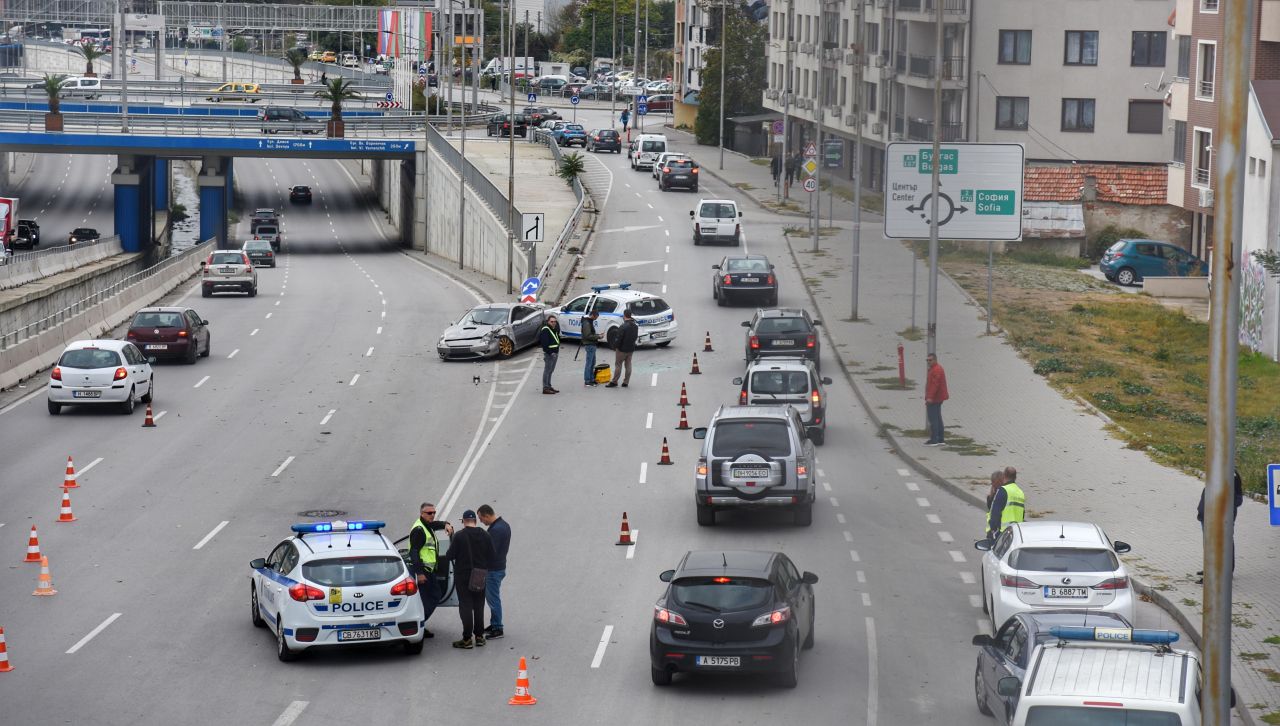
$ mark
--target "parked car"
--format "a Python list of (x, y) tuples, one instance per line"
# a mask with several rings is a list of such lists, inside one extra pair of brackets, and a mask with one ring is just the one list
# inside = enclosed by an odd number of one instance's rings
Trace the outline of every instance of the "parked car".
[(668, 113), (672, 112), (674, 103), (674, 96), (668, 93), (648, 95), (647, 108), (648, 113)]
[(1105, 251), (1099, 264), (1100, 270), (1107, 279), (1126, 286), (1140, 283), (1146, 276), (1196, 276), (1207, 274), (1207, 264), (1199, 258), (1171, 243), (1145, 239), (1120, 239)]
[(584, 85), (577, 90), (577, 95), (582, 99), (590, 99), (611, 100), (614, 94), (612, 87), (607, 84), (601, 83), (589, 83)]
[[(509, 115), (505, 113), (492, 114), (488, 120), (486, 130), (488, 136), (509, 136), (512, 132), (513, 124)], [(526, 137), (528, 132), (528, 121), (524, 115), (516, 115), (514, 125), (514, 133), (521, 138)]]
[(267, 106), (259, 110), (257, 116), (261, 124), (261, 133), (266, 134), (277, 134), (282, 132), (296, 134), (318, 134), (325, 130), (325, 124), (322, 120), (309, 118), (301, 109), (286, 107)]
[(699, 165), (690, 158), (675, 158), (659, 167), (655, 167), (658, 172), (658, 180), (657, 184), (660, 191), (667, 191), (673, 188), (682, 188), (689, 189), (696, 193), (699, 188)]
[(157, 358), (178, 358), (189, 364), (195, 364), (198, 357), (208, 357), (211, 349), (211, 339), (208, 322), (192, 309), (181, 307), (148, 307), (135, 312), (126, 335), (126, 340), (134, 344), (147, 355)]
[(100, 239), (101, 236), (97, 229), (92, 228), (82, 227), (73, 229), (68, 238), (68, 245)]
[(745, 359), (749, 361), (774, 356), (801, 355), (813, 361), (820, 371), (821, 340), (816, 329), (823, 321), (811, 317), (807, 310), (795, 308), (758, 309), (751, 319), (740, 324), (747, 329), (744, 343)]
[(585, 150), (595, 153), (601, 151), (611, 151), (615, 153), (621, 153), (622, 147), (621, 138), (618, 132), (612, 129), (594, 129), (588, 133), (585, 147)]

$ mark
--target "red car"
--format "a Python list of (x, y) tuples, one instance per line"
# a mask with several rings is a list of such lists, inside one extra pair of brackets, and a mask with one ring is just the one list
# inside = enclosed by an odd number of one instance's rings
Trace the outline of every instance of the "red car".
[(134, 316), (126, 336), (127, 341), (135, 344), (147, 357), (180, 359), (189, 364), (195, 364), (197, 357), (208, 357), (210, 353), (210, 341), (209, 323), (192, 309), (180, 307), (150, 307), (139, 310)]

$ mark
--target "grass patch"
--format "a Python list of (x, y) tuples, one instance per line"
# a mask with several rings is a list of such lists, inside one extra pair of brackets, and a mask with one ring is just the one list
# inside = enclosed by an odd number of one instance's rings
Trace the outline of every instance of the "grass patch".
[(917, 327), (909, 327), (897, 332), (897, 335), (902, 338), (909, 341), (918, 341), (924, 338), (923, 331)]
[[(784, 235), (792, 237), (812, 237), (812, 228), (807, 226), (789, 226), (784, 228)], [(838, 227), (819, 227), (819, 237), (826, 237), (833, 236), (842, 230)]]
[(916, 387), (916, 382), (909, 378), (905, 379), (905, 385), (902, 385), (898, 377), (893, 376), (891, 377), (885, 377), (868, 379), (870, 383), (882, 390), (914, 390)]
[(1182, 598), (1180, 602), (1185, 606), (1191, 608), (1195, 608), (1199, 606), (1199, 602), (1195, 600), (1187, 598)]
[(1258, 671), (1266, 677), (1268, 681), (1275, 683), (1280, 683), (1280, 672), (1278, 672), (1274, 669), (1266, 668), (1259, 668)]
[(1273, 635), (1263, 639), (1263, 642), (1268, 644), (1275, 645), (1280, 645), (1280, 635)]
[(1270, 658), (1270, 654), (1261, 652), (1243, 652), (1238, 654), (1238, 657), (1247, 661), (1256, 661)]
[(754, 185), (744, 182), (733, 183), (733, 186), (741, 190), (745, 191), (749, 191), (755, 189)]
[(995, 455), (996, 451), (988, 446), (976, 442), (971, 438), (954, 434), (949, 432), (946, 437), (946, 445), (943, 449), (964, 456), (991, 456)]
[[(876, 192), (869, 191), (864, 189), (861, 198), (861, 203), (863, 210), (873, 212), (878, 214), (883, 212), (883, 196)], [(844, 200), (852, 203), (854, 200), (854, 190), (850, 187), (846, 187), (842, 185), (836, 185), (833, 191), (834, 195)], [(829, 184), (824, 181), (822, 186), (824, 190), (828, 188)]]
[(1263, 722), (1275, 726), (1280, 725), (1280, 712), (1272, 712), (1270, 713), (1264, 714), (1260, 717)]
[(1254, 627), (1254, 623), (1248, 619), (1241, 615), (1233, 615), (1231, 619), (1233, 626), (1245, 629), (1250, 629)]
[(766, 167), (770, 166), (771, 160), (767, 158), (753, 158), (749, 161), (756, 165)]

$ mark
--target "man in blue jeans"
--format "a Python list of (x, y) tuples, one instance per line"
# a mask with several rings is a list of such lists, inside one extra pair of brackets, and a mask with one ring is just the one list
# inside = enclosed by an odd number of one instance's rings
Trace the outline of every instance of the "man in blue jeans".
[(496, 557), (491, 562), (486, 581), (486, 599), (491, 612), (490, 626), (484, 631), (484, 637), (488, 639), (502, 638), (504, 634), (503, 614), (500, 590), (501, 584), (505, 577), (506, 560), (510, 545), (511, 529), (505, 520), (497, 516), (490, 505), (486, 504), (477, 508), (478, 519), (487, 527)]
[(582, 318), (581, 349), (585, 354), (584, 371), (584, 385), (590, 387), (597, 386), (595, 375), (596, 358), (599, 336), (595, 327), (595, 323), (599, 316), (598, 311), (592, 310)]

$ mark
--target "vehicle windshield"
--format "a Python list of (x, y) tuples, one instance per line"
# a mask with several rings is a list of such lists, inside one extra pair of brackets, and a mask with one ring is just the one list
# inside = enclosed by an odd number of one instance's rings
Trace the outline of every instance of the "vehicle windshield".
[(627, 306), (635, 317), (643, 317), (663, 313), (670, 310), (670, 306), (661, 298), (653, 297), (638, 300), (631, 302)]
[(759, 334), (807, 334), (810, 330), (810, 326), (803, 317), (769, 317), (761, 318), (757, 323), (755, 331)]
[(303, 578), (322, 586), (341, 587), (370, 586), (389, 582), (399, 576), (403, 570), (403, 560), (397, 556), (380, 556), (345, 557), (310, 561), (303, 565)]
[(263, 234), (272, 235), (278, 233), (278, 228), (273, 225), (259, 225), (256, 230), (256, 234)]
[(1128, 242), (1124, 240), (1121, 240), (1114, 243), (1107, 250), (1107, 252), (1112, 253), (1120, 253), (1124, 249)]
[(599, 132), (599, 136), (602, 138), (616, 138), (620, 135), (616, 131), (608, 130), (604, 130)]
[(175, 312), (140, 312), (135, 317), (130, 327), (173, 328), (184, 327), (183, 317), (181, 313)]
[(699, 216), (703, 218), (737, 218), (737, 211), (735, 205), (730, 203), (702, 203), (699, 213)]
[(1052, 572), (1112, 572), (1118, 568), (1118, 562), (1114, 554), (1108, 550), (1096, 549), (1053, 548), (1023, 548), (1012, 551), (1008, 564), (1015, 569)]
[(688, 169), (693, 167), (693, 162), (688, 159), (673, 159), (666, 162), (666, 167), (674, 169)]
[(78, 349), (64, 352), (58, 363), (59, 367), (82, 369), (93, 369), (115, 367), (121, 365), (120, 356), (115, 351), (99, 349)]
[(459, 323), (463, 325), (500, 325), (505, 324), (508, 320), (509, 311), (504, 308), (481, 307), (473, 309), (466, 314)]
[(735, 259), (731, 258), (726, 261), (723, 271), (728, 272), (768, 272), (768, 263), (762, 259), (749, 259), (739, 258)]
[(244, 264), (243, 256), (239, 253), (214, 253), (211, 258), (211, 264), (232, 264)]
[[(676, 601), (685, 605), (723, 612), (732, 612), (765, 607), (771, 602), (773, 593), (772, 586), (767, 580), (751, 578), (699, 577), (695, 578), (681, 578), (672, 584), (672, 593)], [(717, 582), (717, 580), (729, 580), (726, 582)]]
[(72, 234), (79, 236), (91, 236), (97, 234), (96, 230), (89, 228), (75, 228)]
[(1179, 726), (1183, 723), (1177, 713), (1129, 709), (1070, 706), (1033, 706), (1028, 710), (1026, 726)]
[(712, 455), (720, 457), (735, 456), (745, 451), (752, 451), (768, 457), (781, 457), (791, 454), (790, 438), (787, 423), (781, 420), (753, 421), (728, 420), (718, 423), (714, 430)]
[(584, 131), (583, 126), (575, 124), (570, 124), (565, 126), (566, 130), (575, 131), (581, 132)]
[(809, 374), (805, 371), (760, 371), (753, 374), (751, 378), (750, 389), (751, 393), (780, 395), (791, 394), (806, 394), (809, 389)]

